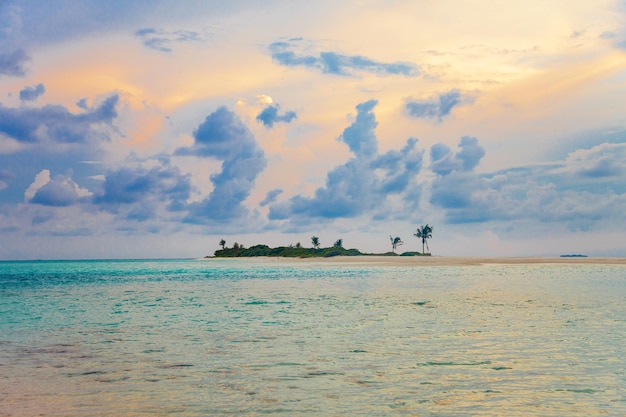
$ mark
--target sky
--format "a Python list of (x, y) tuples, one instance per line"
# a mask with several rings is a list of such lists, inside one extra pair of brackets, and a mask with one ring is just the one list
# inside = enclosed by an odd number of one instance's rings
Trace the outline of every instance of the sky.
[(399, 251), (421, 251), (421, 241), (413, 235), (420, 225), (434, 226), (429, 247), (434, 256), (557, 256), (563, 254), (626, 257), (626, 2), (613, 0), (581, 1), (571, 0), (504, 2), (497, 0), (347, 0), (343, 1), (159, 0), (144, 1), (0, 0), (0, 259), (194, 258), (213, 254), (222, 238), (227, 244), (311, 247), (311, 236), (318, 236), (323, 248), (342, 238), (344, 247), (375, 253), (391, 251), (390, 236), (403, 239)]

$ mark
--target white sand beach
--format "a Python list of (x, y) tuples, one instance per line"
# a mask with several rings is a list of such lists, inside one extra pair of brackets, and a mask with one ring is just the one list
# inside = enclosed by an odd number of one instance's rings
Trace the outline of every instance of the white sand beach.
[(614, 257), (493, 257), (456, 257), (434, 256), (338, 256), (326, 258), (318, 257), (306, 258), (271, 257), (267, 258), (262, 257), (254, 258), (204, 258), (209, 260), (214, 259), (247, 259), (264, 260), (270, 262), (307, 263), (352, 264), (362, 264), (388, 266), (458, 266), (498, 264), (512, 265), (517, 264), (585, 264), (626, 265), (626, 258)]

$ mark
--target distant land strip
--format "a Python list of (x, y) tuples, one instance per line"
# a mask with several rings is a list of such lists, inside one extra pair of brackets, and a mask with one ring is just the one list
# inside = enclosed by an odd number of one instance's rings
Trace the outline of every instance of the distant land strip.
[(430, 253), (423, 254), (419, 252), (404, 252), (400, 254), (393, 252), (389, 252), (378, 254), (363, 253), (357, 249), (346, 249), (341, 246), (334, 246), (323, 248), (308, 248), (296, 246), (282, 246), (272, 248), (266, 245), (260, 244), (245, 248), (241, 245), (236, 244), (231, 248), (224, 248), (214, 252), (214, 257), (222, 258), (226, 257), (230, 258), (235, 257), (275, 257), (298, 258), (328, 258), (340, 256), (343, 257), (366, 256), (373, 256), (392, 257), (401, 256), (405, 257), (422, 256), (430, 256)]

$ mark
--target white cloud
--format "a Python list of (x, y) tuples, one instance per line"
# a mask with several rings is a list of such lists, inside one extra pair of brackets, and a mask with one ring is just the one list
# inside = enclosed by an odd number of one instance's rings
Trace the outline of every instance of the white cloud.
[(69, 206), (93, 195), (89, 190), (80, 187), (77, 183), (73, 181), (70, 174), (66, 176), (62, 175), (58, 175), (51, 179), (49, 170), (46, 169), (37, 174), (33, 182), (28, 188), (25, 193), (25, 201), (29, 203), (34, 203), (49, 206), (55, 206), (60, 207)]
[(48, 169), (44, 169), (37, 174), (33, 182), (24, 193), (24, 202), (30, 202), (38, 190), (50, 182), (50, 172)]

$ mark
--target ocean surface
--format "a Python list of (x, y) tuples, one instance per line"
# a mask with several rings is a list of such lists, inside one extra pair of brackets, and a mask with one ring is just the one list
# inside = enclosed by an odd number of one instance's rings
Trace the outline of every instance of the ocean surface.
[(302, 416), (626, 416), (626, 267), (622, 265), (552, 265), (396, 266), (265, 260), (217, 260), (0, 262), (0, 416), (252, 416), (271, 415)]

